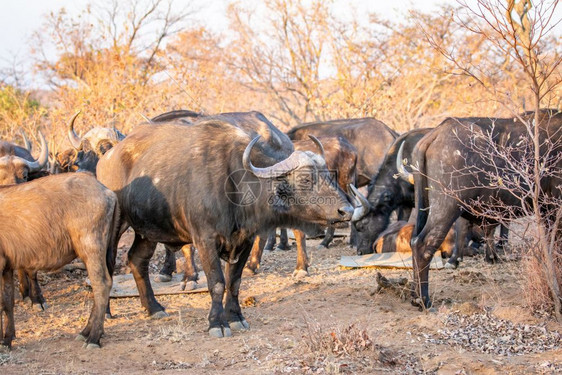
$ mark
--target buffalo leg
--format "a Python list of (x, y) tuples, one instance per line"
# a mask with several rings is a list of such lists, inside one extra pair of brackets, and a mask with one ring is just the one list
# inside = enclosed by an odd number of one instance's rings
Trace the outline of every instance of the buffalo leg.
[[(108, 305), (112, 282), (111, 273), (107, 266), (106, 260), (106, 256), (101, 257), (89, 256), (91, 257), (84, 257), (87, 270), (90, 280), (92, 288), (94, 301), (90, 315), (86, 326), (81, 332), (79, 338), (84, 339), (87, 347), (100, 347), (100, 339), (103, 333), (104, 317), (105, 312)], [(100, 258), (104, 261), (99, 261)]]
[(277, 231), (273, 230), (269, 232), (266, 237), (266, 241), (263, 247), (260, 248), (262, 249), (261, 251), (265, 250), (266, 251), (273, 251), (275, 246), (276, 240), (276, 232)]
[(469, 223), (466, 219), (460, 218), (454, 223), (455, 229), (455, 243), (452, 254), (448, 261), (445, 265), (446, 268), (451, 268), (456, 269), (458, 266), (460, 261), (462, 261), (463, 254), (463, 250), (465, 246), (468, 236)]
[(498, 250), (503, 252), (506, 248), (508, 242), (509, 234), (509, 227), (501, 223), (500, 228), (500, 238), (497, 245)]
[(211, 296), (212, 302), (208, 318), (209, 322), (209, 335), (213, 337), (224, 337), (231, 336), (231, 332), (224, 311), (222, 304), (225, 290), (225, 281), (221, 266), (221, 261), (219, 257), (216, 242), (214, 238), (210, 238), (202, 241), (195, 241), (204, 271), (207, 276), (208, 290)]
[(20, 294), (21, 292), (22, 299), (24, 302), (28, 299), (31, 299), (30, 280), (27, 275), (26, 271), (22, 269), (19, 269), (17, 273), (18, 273), (19, 288)]
[(44, 311), (47, 307), (45, 302), (45, 298), (43, 297), (41, 289), (39, 285), (37, 276), (37, 272), (28, 272), (25, 277), (27, 279), (30, 286), (30, 298), (32, 302), (32, 306), (39, 311)]
[(252, 242), (246, 241), (233, 251), (240, 252), (240, 255), (236, 263), (227, 263), (225, 268), (226, 274), (226, 288), (225, 311), (227, 320), (231, 329), (237, 331), (245, 330), (249, 329), (249, 325), (243, 315), (239, 303), (239, 292), (241, 281), (242, 272), (251, 250), (252, 246)]
[(259, 268), (264, 248), (266, 241), (263, 236), (256, 236), (251, 250), (250, 259), (247, 264), (245, 268), (248, 272), (251, 275), (255, 274)]
[(350, 231), (350, 237), (349, 244), (351, 248), (357, 248), (359, 240), (358, 232), (357, 231), (354, 225), (349, 225), (351, 226)]
[[(277, 249), (283, 251), (285, 251), (290, 250), (291, 246), (289, 244), (288, 237), (288, 233), (286, 228), (280, 228), (280, 240), (278, 246), (277, 244)], [(275, 231), (274, 234), (275, 236)]]
[(156, 281), (161, 282), (170, 282), (172, 279), (172, 275), (176, 270), (176, 264), (175, 251), (165, 244), (165, 259), (162, 268), (159, 273), (155, 278)]
[(429, 267), (433, 256), (445, 238), (450, 228), (453, 224), (457, 217), (444, 217), (438, 218), (431, 215), (423, 229), (411, 242), (413, 265), (413, 271), (414, 281), (412, 284), (412, 290), (413, 304), (422, 308), (427, 308), (431, 307), (431, 302), (429, 298), (429, 284), (428, 280), (429, 272)]
[(137, 287), (142, 305), (148, 312), (150, 316), (159, 318), (167, 315), (163, 306), (155, 299), (153, 289), (152, 289), (149, 277), (149, 262), (156, 248), (156, 243), (143, 238), (139, 235), (135, 233), (135, 239), (128, 253), (128, 259)]
[(319, 245), (320, 248), (328, 248), (334, 237), (335, 229), (334, 227), (327, 227), (325, 231), (325, 235), (323, 240), (322, 241)]
[(2, 308), (0, 311), (0, 317), (5, 313), (6, 319), (0, 332), (2, 341), (1, 344), (10, 348), (12, 340), (15, 336), (14, 307), (14, 289), (13, 270), (4, 268), (2, 275), (2, 283), (1, 287), (2, 295)]
[(293, 274), (294, 277), (299, 278), (303, 277), (308, 275), (308, 269), (309, 263), (308, 256), (306, 250), (306, 236), (302, 231), (298, 230), (293, 230), (297, 244), (297, 261), (296, 268)]
[(485, 224), (483, 230), (484, 228), (485, 239), (486, 243), (485, 256), (485, 261), (489, 263), (496, 263), (499, 259), (498, 255), (495, 248), (494, 239), (494, 233), (497, 225), (489, 224)]
[(195, 249), (191, 243), (186, 245), (182, 246), (181, 250), (184, 256), (185, 260), (184, 267), (183, 272), (184, 270), (184, 275), (182, 281), (184, 285), (189, 282), (196, 283), (198, 280), (198, 273), (195, 261), (194, 253)]

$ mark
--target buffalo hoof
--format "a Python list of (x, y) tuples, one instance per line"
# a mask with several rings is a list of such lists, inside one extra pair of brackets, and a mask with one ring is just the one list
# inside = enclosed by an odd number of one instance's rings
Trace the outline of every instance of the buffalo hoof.
[(7, 345), (3, 343), (0, 343), (0, 353), (6, 353), (10, 351), (11, 350), (11, 346)]
[(431, 308), (431, 302), (428, 300), (425, 301), (425, 304), (424, 302), (420, 297), (413, 299), (411, 302), (412, 305), (418, 307), (419, 311), (423, 311), (427, 309)]
[(189, 281), (185, 282), (182, 282), (180, 286), (181, 286), (181, 290), (194, 290), (196, 289), (198, 284), (197, 283), (196, 281)]
[(155, 276), (154, 280), (158, 282), (169, 282), (172, 280), (172, 276), (171, 275), (163, 274), (159, 274)]
[(246, 331), (250, 329), (250, 325), (249, 324), (246, 320), (242, 320), (242, 321), (229, 322), (230, 329), (233, 331), (237, 332), (242, 331)]
[(452, 270), (457, 269), (458, 265), (458, 263), (454, 263), (446, 262), (444, 266), (445, 269), (450, 269)]
[(28, 296), (24, 298), (23, 298), (22, 302), (25, 304), (32, 304), (32, 301), (30, 297)]
[(291, 247), (287, 245), (283, 245), (279, 244), (276, 248), (276, 250), (283, 251), (287, 251), (291, 249)]
[(160, 311), (156, 312), (150, 316), (151, 319), (155, 319), (156, 320), (164, 318), (169, 317), (169, 314), (164, 311)]
[(36, 303), (32, 304), (32, 310), (38, 312), (42, 312), (48, 309), (49, 306), (45, 303)]
[(113, 315), (110, 313), (106, 313), (105, 315), (105, 319), (113, 319)]
[(257, 271), (252, 269), (248, 267), (245, 267), (243, 271), (243, 276), (250, 277), (256, 275)]
[(308, 276), (309, 275), (308, 271), (304, 270), (295, 270), (293, 273), (293, 277), (298, 280), (302, 279)]
[(85, 343), (83, 346), (83, 348), (86, 348), (87, 350), (94, 349), (99, 349), (101, 348), (99, 344), (89, 343)]
[(218, 327), (213, 328), (209, 329), (209, 336), (217, 338), (230, 337), (232, 336), (231, 329), (226, 327), (222, 328)]
[(86, 336), (85, 338), (82, 334), (78, 334), (75, 339), (75, 341), (79, 341), (86, 342)]
[(317, 245), (317, 250), (324, 250), (328, 248), (327, 246), (321, 243)]

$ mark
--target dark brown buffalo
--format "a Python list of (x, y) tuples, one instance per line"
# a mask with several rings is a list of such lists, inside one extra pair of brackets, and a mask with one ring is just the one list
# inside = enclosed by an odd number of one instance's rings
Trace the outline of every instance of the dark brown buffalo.
[(121, 132), (114, 127), (95, 127), (91, 129), (82, 137), (78, 136), (74, 129), (74, 123), (81, 112), (77, 112), (72, 118), (67, 132), (69, 141), (73, 147), (55, 155), (55, 161), (52, 166), (51, 171), (52, 174), (67, 172), (87, 171), (95, 174), (98, 160), (102, 156), (117, 143), (126, 138)]
[(377, 173), (373, 175), (368, 188), (368, 194), (366, 200), (359, 192), (355, 195), (361, 205), (352, 219), (352, 225), (356, 229), (358, 238), (357, 251), (359, 255), (372, 253), (374, 242), (389, 224), (392, 212), (397, 211), (397, 219), (407, 221), (415, 204), (414, 199), (414, 185), (396, 176), (398, 172), (397, 165), (397, 156), (400, 146), (403, 151), (403, 158), (411, 159), (411, 154), (418, 141), (432, 129), (415, 129), (399, 136), (389, 149)]
[[(325, 159), (328, 169), (338, 184), (341, 189), (347, 192), (349, 186), (355, 184), (356, 174), (357, 152), (355, 148), (342, 137), (318, 137), (316, 142), (314, 139), (295, 141), (293, 142), (295, 149), (301, 151), (319, 152), (318, 140), (323, 148), (319, 151)], [(306, 250), (306, 237), (304, 233), (296, 229), (294, 232), (297, 245), (297, 264), (293, 275), (297, 277), (307, 276), (309, 263), (308, 256)], [(263, 250), (272, 250), (275, 243), (275, 230), (269, 234), (266, 244), (260, 247), (258, 243), (260, 239), (256, 239), (256, 244), (253, 248), (246, 268), (252, 273), (256, 272), (258, 268), (263, 254)], [(320, 246), (327, 247), (332, 240), (334, 235), (335, 227), (327, 227), (324, 239)], [(288, 248), (286, 229), (281, 229), (281, 237), (286, 242), (281, 242), (279, 246)]]
[(2, 298), (2, 307), (0, 314), (5, 313), (6, 318), (4, 327), (0, 327), (0, 336), (3, 345), (10, 347), (15, 334), (14, 311), (13, 271), (20, 268), (30, 274), (42, 270), (56, 270), (79, 256), (86, 265), (93, 292), (94, 302), (88, 323), (79, 336), (88, 348), (99, 347), (100, 338), (103, 332), (104, 312), (108, 303), (112, 283), (111, 275), (113, 271), (117, 237), (115, 227), (119, 212), (116, 195), (87, 174), (64, 174), (46, 177), (19, 185), (0, 187), (0, 224), (2, 228), (0, 239), (0, 266)]
[[(256, 235), (277, 227), (307, 228), (308, 224), (332, 225), (350, 220), (353, 209), (345, 195), (328, 176), (324, 159), (310, 152), (295, 151), (290, 140), (259, 112), (223, 114), (203, 119), (190, 126), (166, 123), (139, 126), (123, 140), (101, 158), (97, 168), (97, 175), (100, 181), (117, 193), (125, 222), (121, 229), (129, 225), (135, 230), (135, 240), (128, 253), (129, 263), (139, 290), (141, 302), (151, 316), (165, 316), (164, 307), (156, 301), (148, 276), (148, 263), (158, 242), (179, 247), (193, 243), (197, 247), (207, 279), (212, 302), (209, 318), (209, 334), (216, 337), (231, 336), (230, 329), (245, 330), (249, 328), (240, 308), (238, 296), (242, 272)], [(221, 258), (226, 262), (226, 279), (221, 268)], [(325, 204), (311, 204), (321, 196)]]
[[(396, 221), (388, 226), (380, 235), (373, 245), (374, 252), (378, 253), (401, 252), (411, 253), (412, 252), (410, 244), (412, 234), (415, 224), (404, 221)], [(443, 257), (449, 257), (452, 255), (455, 244), (455, 237), (453, 229), (450, 229), (438, 250), (440, 251)]]
[(297, 126), (286, 133), (291, 140), (307, 140), (309, 135), (313, 135), (317, 137), (323, 137), (327, 136), (336, 137), (341, 136), (357, 149), (357, 187), (365, 186), (379, 170), (387, 151), (398, 136), (396, 132), (380, 121), (373, 118), (356, 118), (354, 119), (347, 119), (308, 123)]
[[(439, 247), (453, 223), (461, 215), (471, 221), (481, 224), (482, 218), (471, 215), (470, 206), (477, 200), (483, 204), (494, 204), (499, 203), (516, 209), (522, 203), (518, 197), (502, 187), (504, 183), (519, 178), (507, 160), (523, 161), (529, 157), (530, 143), (528, 129), (516, 118), (448, 118), (418, 143), (414, 151), (412, 163), (418, 166), (419, 172), (414, 173), (416, 201), (416, 225), (412, 242), (414, 262), (414, 282), (412, 291), (415, 305), (430, 306), (428, 282), (428, 266), (435, 252)], [(557, 155), (561, 152), (562, 130), (562, 114), (555, 110), (543, 110), (540, 114), (539, 132), (540, 156), (545, 165), (545, 170), (549, 171), (548, 177), (541, 179), (540, 184), (541, 191), (548, 196), (559, 197), (562, 183), (562, 161)], [(492, 171), (503, 184), (497, 184), (498, 180), (490, 181), (486, 171)], [(494, 149), (498, 149), (508, 154), (508, 158), (498, 156)], [(522, 115), (532, 120), (534, 113), (527, 113)], [(487, 254), (487, 258), (495, 258), (496, 254)], [(491, 237), (488, 232), (486, 237), (489, 242)], [(493, 249), (493, 244), (488, 244), (487, 248)], [(521, 181), (523, 188), (529, 188)], [(546, 206), (540, 209), (553, 209)]]
[(41, 144), (41, 150), (39, 158), (36, 161), (28, 149), (5, 141), (0, 141), (0, 185), (11, 185), (27, 181), (38, 177), (43, 176), (43, 169), (47, 163), (48, 159), (48, 149), (47, 144), (41, 132), (39, 132), (39, 137)]

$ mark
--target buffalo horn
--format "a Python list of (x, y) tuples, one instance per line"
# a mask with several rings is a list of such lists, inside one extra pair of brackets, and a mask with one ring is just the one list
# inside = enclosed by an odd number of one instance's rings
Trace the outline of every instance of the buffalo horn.
[(356, 207), (352, 216), (352, 223), (360, 220), (369, 212), (370, 208), (370, 204), (368, 200), (363, 196), (353, 184), (350, 184), (349, 186), (353, 196), (360, 204)]
[(38, 160), (34, 161), (26, 161), (27, 164), (30, 171), (31, 172), (36, 172), (42, 169), (46, 164), (48, 160), (48, 147), (45, 139), (42, 133), (39, 130), (38, 135), (40, 140), (41, 146), (41, 153)]
[(309, 135), (309, 137), (315, 144), (319, 150), (321, 156), (325, 159), (325, 152), (322, 144), (315, 136), (311, 135)]
[(80, 109), (72, 118), (69, 126), (68, 133), (69, 140), (72, 145), (75, 149), (79, 149), (82, 141), (80, 137), (78, 136), (74, 130), (74, 123), (76, 119), (81, 112)]
[(22, 138), (25, 149), (27, 149), (27, 151), (31, 152), (32, 148), (32, 146), (24, 131), (21, 129), (20, 128), (20, 133)]
[(414, 183), (414, 178), (413, 174), (406, 170), (403, 163), (403, 153), (404, 141), (400, 146), (397, 156), (396, 161), (396, 165), (398, 173), (399, 176), (404, 180), (408, 182), (413, 185)]
[[(144, 114), (139, 112), (138, 114), (147, 122), (151, 124), (153, 124), (153, 121), (150, 119), (145, 115)], [(114, 128), (115, 130), (115, 127)]]
[(250, 156), (252, 149), (261, 137), (259, 135), (251, 141), (246, 148), (243, 155), (243, 165), (245, 169), (253, 173), (257, 178), (274, 178), (282, 176), (300, 167), (309, 165), (313, 165), (313, 161), (305, 153), (297, 151), (293, 152), (288, 158), (279, 162), (272, 166), (263, 168), (256, 167), (251, 163)]

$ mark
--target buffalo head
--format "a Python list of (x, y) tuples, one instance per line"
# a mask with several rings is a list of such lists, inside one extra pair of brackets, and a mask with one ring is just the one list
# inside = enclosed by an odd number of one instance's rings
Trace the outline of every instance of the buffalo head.
[(267, 203), (278, 215), (287, 215), (300, 221), (324, 225), (334, 225), (339, 226), (351, 219), (353, 208), (343, 192), (338, 186), (335, 178), (328, 170), (323, 156), (324, 152), (322, 145), (315, 137), (311, 137), (318, 147), (319, 155), (309, 151), (295, 151), (287, 158), (271, 166), (262, 168), (254, 166), (250, 160), (250, 155), (254, 146), (261, 137), (257, 136), (249, 143), (243, 155), (243, 164), (246, 171), (250, 172), (260, 180), (265, 188)]
[[(30, 160), (17, 156), (12, 153), (1, 153), (5, 156), (0, 157), (0, 185), (9, 185), (16, 184), (28, 181), (30, 174), (38, 172), (45, 166), (48, 160), (48, 147), (43, 134), (39, 131), (39, 137), (41, 144), (41, 150), (40, 157), (36, 160)], [(12, 145), (7, 142), (1, 142), (0, 149), (4, 150), (13, 147)]]

